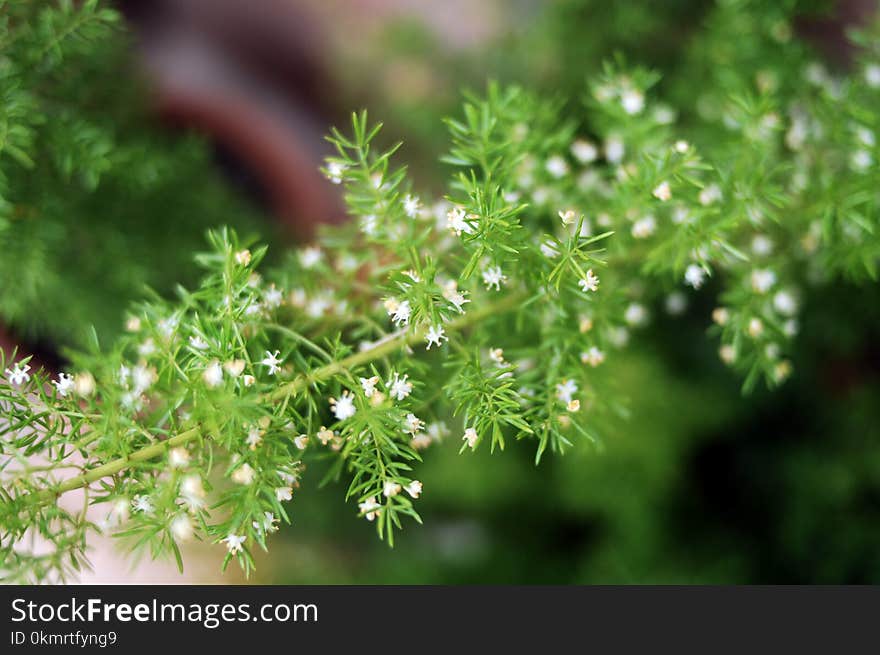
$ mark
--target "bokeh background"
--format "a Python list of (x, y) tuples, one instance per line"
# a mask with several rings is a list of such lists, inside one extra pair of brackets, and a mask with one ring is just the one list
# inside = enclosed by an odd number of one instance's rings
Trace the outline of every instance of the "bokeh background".
[[(113, 35), (81, 54), (59, 96), (132, 149), (150, 182), (132, 186), (130, 171), (110, 164), (95, 184), (70, 183), (60, 195), (34, 190), (43, 212), (66, 212), (78, 224), (63, 285), (34, 281), (33, 297), (9, 292), (13, 278), (22, 286), (20, 262), (0, 262), (0, 331), (3, 348), (18, 345), (51, 367), (63, 364), (65, 348), (82, 346), (90, 323), (104, 340), (121, 330), (124, 307), (148, 285), (164, 294), (197, 275), (189, 259), (207, 227), (226, 223), (270, 243), (274, 254), (314, 237), (317, 223), (345, 220), (336, 189), (316, 171), (327, 150), (321, 136), (354, 108), (366, 107), (387, 125), (387, 139), (403, 139), (404, 155), (422, 188), (438, 190), (446, 172), (436, 159), (447, 145), (441, 118), (455, 112), (462, 88), (480, 88), (488, 78), (521, 83), (579, 102), (585, 78), (615, 53), (663, 72), (675, 71), (687, 42), (716, 8), (712, 0), (557, 0), (448, 0), (433, 2), (394, 0), (127, 0), (115, 4), (124, 18)], [(584, 446), (534, 466), (532, 447), (517, 444), (500, 454), (458, 457), (456, 438), (430, 450), (419, 475), (427, 490), (419, 504), (426, 525), (408, 527), (390, 550), (342, 499), (342, 486), (316, 487), (321, 467), (312, 467), (291, 508), (294, 522), (277, 536), (270, 554), (258, 557), (257, 583), (880, 583), (880, 288), (842, 283), (813, 289), (805, 301), (795, 376), (779, 390), (741, 395), (740, 381), (717, 361), (716, 346), (705, 334), (715, 289), (702, 289), (683, 316), (671, 318), (655, 307), (656, 324), (614, 366), (629, 394), (630, 419), (598, 449)], [(845, 68), (850, 54), (842, 32), (872, 14), (873, 1), (799, 2), (797, 32), (830, 67)], [(180, 581), (172, 566), (141, 561), (131, 570), (103, 543), (93, 557), (97, 572), (84, 581)], [(194, 548), (184, 581), (237, 582), (237, 573), (216, 573), (216, 554)], [(51, 252), (53, 233), (33, 226), (31, 257)]]

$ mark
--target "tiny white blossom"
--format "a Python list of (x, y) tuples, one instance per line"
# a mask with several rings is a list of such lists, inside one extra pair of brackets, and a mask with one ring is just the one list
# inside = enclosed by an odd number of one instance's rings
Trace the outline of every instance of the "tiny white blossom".
[(667, 181), (663, 181), (653, 190), (652, 195), (656, 198), (664, 202), (670, 200), (671, 196), (671, 190), (670, 185)]
[(402, 486), (398, 483), (390, 480), (384, 483), (383, 492), (384, 497), (391, 497), (396, 495), (402, 490)]
[(719, 355), (721, 359), (724, 363), (729, 365), (733, 363), (736, 359), (736, 352), (734, 347), (729, 344), (724, 344), (719, 349)]
[(445, 335), (444, 327), (437, 325), (439, 326), (431, 326), (428, 330), (425, 336), (426, 344), (426, 350), (430, 350), (432, 345), (441, 346), (443, 340), (449, 340)]
[(171, 522), (169, 525), (171, 532), (178, 541), (187, 541), (193, 536), (193, 527), (190, 518), (185, 514), (178, 514)]
[(423, 485), (420, 481), (416, 480), (412, 480), (409, 484), (404, 487), (405, 491), (413, 498), (418, 499), (423, 489)]
[(634, 223), (631, 232), (633, 237), (639, 239), (647, 238), (656, 232), (656, 218), (652, 215), (648, 215)]
[(361, 514), (363, 514), (368, 521), (373, 521), (376, 517), (381, 509), (381, 505), (376, 500), (375, 496), (374, 496), (367, 499), (366, 501), (359, 503), (359, 509)]
[(617, 164), (621, 162), (625, 155), (625, 146), (623, 140), (617, 136), (609, 136), (604, 143), (605, 156), (608, 161), (613, 164)]
[(237, 483), (246, 486), (251, 484), (256, 476), (256, 471), (247, 463), (245, 463), (234, 470), (231, 476), (232, 480)]
[(411, 307), (409, 301), (403, 301), (396, 305), (393, 312), (391, 312), (391, 319), (394, 324), (399, 326), (408, 324), (411, 314)]
[(753, 237), (751, 244), (752, 252), (757, 256), (762, 257), (770, 255), (773, 250), (773, 242), (767, 235), (759, 234)]
[(466, 220), (466, 215), (464, 209), (460, 207), (454, 207), (447, 212), (447, 223), (449, 228), (459, 236), (463, 233), (469, 234), (473, 233), (474, 229), (472, 225)]
[(6, 368), (5, 373), (10, 384), (19, 386), (30, 380), (30, 376), (28, 372), (31, 367), (27, 364), (16, 363), (12, 369)]
[(280, 369), (280, 365), (283, 360), (278, 357), (280, 351), (277, 350), (273, 353), (269, 351), (265, 351), (266, 356), (260, 363), (269, 368), (268, 373), (270, 375), (275, 375)]
[(230, 376), (234, 377), (238, 377), (243, 371), (245, 367), (245, 361), (241, 359), (233, 359), (235, 360), (230, 360), (224, 363), (223, 368)]
[(687, 298), (684, 293), (678, 291), (674, 291), (667, 296), (665, 300), (665, 308), (668, 314), (674, 316), (680, 315), (687, 309)]
[(643, 93), (639, 90), (630, 88), (623, 91), (621, 95), (621, 105), (626, 113), (630, 115), (637, 115), (644, 109), (645, 101)]
[(553, 155), (545, 162), (545, 170), (553, 177), (558, 179), (564, 176), (569, 172), (569, 168), (568, 164), (562, 156), (558, 155)]
[(241, 552), (243, 543), (247, 540), (247, 535), (242, 536), (242, 535), (229, 534), (222, 542), (226, 542), (229, 553), (234, 555)]
[(558, 399), (565, 403), (569, 403), (573, 400), (573, 396), (578, 390), (578, 386), (574, 380), (566, 379), (556, 385), (556, 394)]
[(172, 468), (183, 468), (189, 463), (190, 459), (189, 453), (185, 448), (179, 447), (175, 447), (169, 453), (169, 463)]
[(342, 184), (344, 174), (348, 166), (344, 163), (336, 161), (328, 161), (327, 166), (327, 176), (333, 184)]
[(592, 269), (589, 269), (586, 274), (585, 278), (579, 280), (578, 284), (585, 293), (589, 291), (596, 292), (599, 286), (599, 278), (594, 273)]
[(464, 291), (458, 291), (450, 295), (448, 299), (451, 304), (455, 306), (459, 313), (464, 313), (463, 305), (470, 302), (470, 301), (466, 296), (468, 292)]
[(578, 139), (571, 144), (571, 153), (580, 163), (585, 164), (593, 162), (598, 157), (598, 150), (594, 144), (586, 140)]
[(767, 293), (776, 281), (776, 276), (774, 272), (768, 269), (759, 269), (751, 272), (751, 285), (753, 290), (758, 293)]
[(684, 275), (685, 283), (695, 289), (699, 289), (704, 283), (706, 275), (704, 268), (696, 264), (692, 264), (687, 267)]
[(797, 311), (797, 303), (793, 295), (787, 291), (783, 290), (775, 293), (773, 300), (773, 306), (779, 313), (788, 316), (793, 316)]
[(419, 197), (408, 194), (403, 198), (404, 212), (410, 218), (416, 218), (419, 214), (421, 207)]
[(762, 321), (758, 318), (751, 318), (749, 321), (747, 330), (749, 335), (753, 338), (757, 338), (762, 334), (764, 330), (764, 326)]
[(235, 259), (238, 264), (242, 266), (246, 266), (250, 263), (252, 256), (249, 250), (246, 249), (239, 251), (235, 254)]
[(595, 346), (591, 346), (586, 352), (581, 353), (581, 361), (585, 364), (589, 364), (593, 369), (605, 361), (605, 354)]
[(574, 210), (569, 209), (564, 211), (559, 210), (558, 215), (563, 225), (564, 226), (568, 226), (573, 224), (576, 220), (577, 216)]
[(68, 396), (69, 393), (74, 390), (75, 384), (73, 376), (61, 372), (58, 376), (58, 380), (52, 382), (56, 389), (59, 396), (64, 397)]
[(279, 502), (286, 501), (291, 501), (293, 493), (292, 487), (288, 486), (284, 487), (279, 487), (275, 489), (276, 498)]
[(700, 203), (705, 206), (716, 203), (722, 199), (722, 192), (719, 186), (715, 184), (711, 184), (700, 191), (698, 198)]
[(270, 309), (278, 308), (283, 303), (283, 293), (272, 284), (265, 292), (263, 297), (265, 306)]
[(871, 167), (873, 163), (873, 159), (870, 153), (866, 150), (860, 149), (852, 154), (850, 160), (852, 168), (858, 171), (864, 171)]
[(502, 269), (497, 266), (486, 269), (482, 274), (483, 281), (488, 291), (493, 288), (497, 291), (499, 291), (502, 284), (507, 281), (507, 276), (503, 274)]
[(372, 397), (376, 391), (375, 386), (379, 380), (378, 376), (373, 376), (369, 378), (359, 378), (360, 383), (363, 389), (364, 395), (368, 398)]
[(372, 214), (360, 217), (360, 226), (362, 231), (369, 236), (375, 236), (378, 230), (378, 219), (376, 215)]
[(629, 325), (636, 326), (644, 324), (647, 320), (648, 316), (647, 311), (643, 305), (636, 303), (631, 303), (625, 311), (624, 319)]
[(723, 307), (718, 307), (713, 310), (712, 314), (712, 318), (715, 323), (721, 326), (723, 326), (727, 324), (730, 318), (730, 314), (729, 310)]
[(264, 514), (262, 521), (253, 521), (252, 525), (256, 530), (267, 533), (277, 532), (278, 528), (278, 520), (273, 513), (266, 511)]
[(339, 399), (331, 399), (330, 402), (333, 414), (339, 420), (345, 420), (355, 415), (356, 409), (352, 397), (346, 389)]
[(294, 444), (298, 449), (303, 450), (307, 447), (309, 438), (307, 434), (301, 434), (293, 439)]
[(262, 431), (256, 427), (252, 427), (248, 432), (246, 439), (247, 444), (251, 450), (255, 450), (262, 442)]
[(215, 359), (206, 367), (202, 375), (204, 382), (210, 387), (217, 387), (222, 383), (223, 377), (223, 371), (219, 363)]
[(408, 412), (404, 422), (404, 432), (408, 433), (414, 436), (424, 428), (424, 422), (413, 414)]
[(149, 497), (145, 495), (138, 495), (133, 499), (132, 504), (133, 510), (148, 514), (153, 512), (153, 505)]
[(394, 373), (394, 378), (387, 383), (390, 395), (399, 401), (404, 399), (409, 396), (412, 390), (412, 384), (408, 382), (408, 375), (403, 375), (402, 379), (397, 373)]
[(199, 335), (194, 335), (189, 337), (189, 343), (191, 347), (197, 350), (206, 350), (209, 348), (209, 344)]
[(880, 65), (876, 64), (869, 64), (865, 67), (864, 74), (865, 80), (869, 87), (874, 88), (880, 88)]
[(489, 358), (494, 362), (500, 366), (504, 366), (506, 363), (504, 359), (503, 353), (503, 349), (499, 348), (494, 348), (489, 350)]
[(474, 428), (467, 428), (464, 433), (463, 439), (467, 444), (473, 451), (479, 438), (479, 436)]
[(302, 267), (306, 269), (310, 269), (316, 266), (323, 258), (323, 254), (320, 248), (316, 246), (311, 246), (302, 250), (299, 254), (299, 260)]
[(679, 140), (675, 142), (673, 147), (677, 153), (682, 154), (686, 153), (689, 149), (690, 146), (688, 142), (683, 140)]

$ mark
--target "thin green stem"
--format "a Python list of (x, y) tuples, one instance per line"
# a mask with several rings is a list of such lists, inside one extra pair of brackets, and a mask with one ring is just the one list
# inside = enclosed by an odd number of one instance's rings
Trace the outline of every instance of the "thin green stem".
[[(267, 402), (282, 402), (304, 390), (309, 386), (388, 355), (403, 347), (409, 346), (424, 340), (426, 330), (422, 328), (411, 332), (401, 332), (395, 333), (378, 342), (372, 347), (321, 367), (308, 374), (302, 374), (264, 397)], [(26, 504), (47, 504), (66, 492), (85, 487), (101, 479), (115, 474), (136, 463), (147, 461), (175, 447), (180, 446), (198, 438), (201, 434), (199, 427), (193, 427), (170, 438), (147, 446), (128, 455), (96, 467), (81, 475), (67, 479), (56, 486), (24, 497)], [(520, 292), (516, 292), (455, 319), (444, 325), (449, 332), (462, 330), (490, 316), (505, 312), (521, 303), (526, 295)]]

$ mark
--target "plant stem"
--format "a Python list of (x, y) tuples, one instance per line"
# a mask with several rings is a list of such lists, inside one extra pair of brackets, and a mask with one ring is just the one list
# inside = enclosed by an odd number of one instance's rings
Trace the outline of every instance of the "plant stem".
[[(323, 366), (308, 374), (303, 374), (284, 384), (275, 391), (264, 396), (265, 400), (271, 402), (280, 402), (300, 392), (312, 384), (326, 380), (338, 374), (383, 357), (399, 349), (424, 340), (426, 330), (422, 328), (409, 333), (401, 331), (384, 338), (370, 348)], [(199, 437), (201, 433), (199, 427), (193, 427), (170, 438), (147, 446), (128, 455), (108, 462), (78, 476), (67, 479), (56, 486), (24, 497), (26, 504), (47, 504), (66, 492), (85, 487), (105, 477), (113, 475), (135, 463), (149, 460), (175, 447), (182, 445)], [(504, 312), (521, 303), (526, 296), (523, 292), (515, 292), (455, 319), (444, 325), (450, 331), (460, 331), (487, 317)]]

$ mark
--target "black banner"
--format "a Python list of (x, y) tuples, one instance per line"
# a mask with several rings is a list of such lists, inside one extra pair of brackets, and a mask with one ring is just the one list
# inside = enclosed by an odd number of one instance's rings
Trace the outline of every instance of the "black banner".
[(713, 652), (745, 648), (761, 652), (768, 647), (821, 649), (830, 652), (876, 652), (880, 587), (287, 587), (182, 586), (129, 587), (119, 586), (0, 587), (4, 631), (0, 638), (0, 653), (97, 651), (136, 652), (169, 648), (175, 653), (194, 647), (208, 655), (216, 653), (281, 653), (347, 647), (363, 652), (435, 652), (439, 647), (472, 653), (477, 643), (522, 650), (579, 652), (599, 648), (601, 652), (667, 647)]

